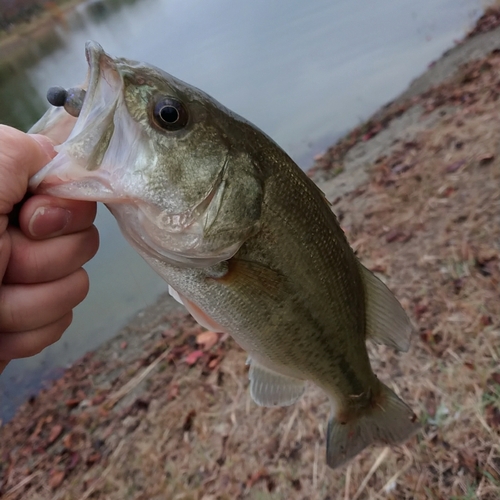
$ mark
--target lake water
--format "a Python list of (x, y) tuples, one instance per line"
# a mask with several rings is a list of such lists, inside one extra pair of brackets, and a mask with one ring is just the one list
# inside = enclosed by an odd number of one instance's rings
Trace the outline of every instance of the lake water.
[[(86, 72), (84, 41), (95, 39), (111, 54), (149, 62), (202, 89), (267, 132), (305, 169), (312, 164), (312, 157), (397, 95), (434, 60), (461, 38), (482, 12), (482, 0), (376, 0), (308, 0), (255, 0), (248, 2), (229, 0), (103, 0), (82, 4), (47, 36), (24, 40), (23, 54), (0, 66), (0, 122), (26, 130), (46, 110), (45, 92), (52, 85), (69, 87), (84, 80)], [(76, 309), (73, 324), (60, 342), (33, 358), (11, 362), (0, 379), (0, 419), (10, 419), (16, 406), (41, 386), (42, 380), (55, 375), (58, 367), (64, 366), (113, 336), (136, 311), (153, 302), (167, 287), (125, 243), (110, 215), (101, 208), (96, 221), (101, 233), (101, 248), (97, 257), (86, 266), (91, 280), (91, 291), (85, 302)]]

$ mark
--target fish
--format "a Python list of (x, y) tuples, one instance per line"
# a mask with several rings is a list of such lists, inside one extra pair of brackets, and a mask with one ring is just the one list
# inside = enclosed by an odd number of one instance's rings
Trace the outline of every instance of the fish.
[(62, 139), (57, 155), (29, 181), (32, 191), (65, 198), (103, 202), (115, 217), (126, 239), (168, 284), (171, 292), (202, 326), (210, 330), (230, 334), (248, 354), (250, 396), (256, 404), (267, 407), (292, 405), (300, 398), (309, 382), (323, 390), (331, 403), (332, 411), (326, 434), (326, 462), (332, 469), (343, 465), (372, 443), (401, 444), (421, 428), (414, 411), (390, 388), (379, 380), (372, 369), (366, 345), (368, 339), (407, 352), (413, 327), (405, 311), (386, 285), (362, 264), (353, 251), (325, 195), (291, 158), (265, 133), (200, 90), (151, 65), (108, 55), (97, 42), (86, 42), (88, 73), (85, 83), (68, 91), (57, 87), (49, 91), (49, 99), (54, 105), (30, 131)]

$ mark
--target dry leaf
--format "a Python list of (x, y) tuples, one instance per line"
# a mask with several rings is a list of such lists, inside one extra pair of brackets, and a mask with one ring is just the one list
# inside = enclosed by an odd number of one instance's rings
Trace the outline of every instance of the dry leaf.
[(168, 392), (168, 399), (170, 400), (174, 399), (178, 396), (179, 392), (179, 386), (177, 383), (173, 383), (170, 388)]
[(65, 471), (52, 471), (50, 474), (49, 482), (49, 486), (53, 489), (55, 489), (59, 487), (63, 481), (65, 476)]
[(387, 266), (383, 264), (379, 263), (377, 264), (372, 265), (374, 266), (370, 266), (370, 270), (375, 273), (386, 273), (387, 269)]
[(62, 433), (63, 429), (62, 425), (58, 424), (57, 424), (52, 427), (52, 428), (50, 432), (48, 440), (48, 444), (52, 444), (60, 435)]
[(453, 173), (460, 169), (460, 167), (461, 167), (466, 163), (465, 160), (459, 160), (447, 166), (446, 169), (445, 169), (447, 173)]
[(75, 408), (81, 403), (82, 399), (77, 397), (78, 398), (72, 398), (65, 401), (65, 405), (69, 408), (71, 409)]
[(257, 482), (262, 479), (266, 479), (269, 478), (269, 474), (266, 469), (263, 468), (253, 473), (248, 479), (246, 483), (246, 488), (250, 488)]
[(208, 364), (207, 367), (211, 370), (218, 366), (221, 360), (221, 358), (220, 357), (216, 357), (212, 359), (211, 359)]
[(101, 459), (101, 455), (99, 452), (95, 452), (91, 454), (90, 454), (86, 460), (86, 464), (90, 466), (94, 464), (100, 460)]
[(484, 154), (478, 159), (479, 165), (483, 166), (486, 165), (490, 164), (494, 159), (496, 157), (492, 154)]
[(191, 366), (195, 364), (202, 357), (204, 353), (200, 350), (197, 350), (192, 352), (185, 358), (186, 365), (187, 364)]
[(218, 342), (219, 338), (218, 334), (212, 331), (204, 331), (206, 332), (199, 333), (196, 337), (196, 343), (200, 346), (205, 350), (209, 350)]
[(75, 453), (72, 453), (70, 461), (68, 465), (67, 466), (66, 470), (69, 471), (73, 470), (77, 466), (80, 461), (81, 458), (78, 452), (73, 452)]
[(196, 417), (196, 412), (195, 410), (191, 410), (186, 417), (183, 426), (183, 431), (185, 432), (189, 432), (192, 428), (194, 420), (195, 415)]

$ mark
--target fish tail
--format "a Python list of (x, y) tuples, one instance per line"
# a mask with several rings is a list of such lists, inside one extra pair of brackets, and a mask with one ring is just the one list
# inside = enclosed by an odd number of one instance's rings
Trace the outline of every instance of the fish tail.
[(372, 443), (377, 442), (388, 444), (396, 444), (406, 440), (419, 430), (420, 426), (415, 415), (409, 406), (403, 401), (388, 387), (381, 383), (379, 394), (370, 406), (359, 412), (354, 418), (343, 421), (336, 416), (332, 417), (328, 423), (327, 436), (327, 463), (330, 467), (335, 468), (345, 463)]

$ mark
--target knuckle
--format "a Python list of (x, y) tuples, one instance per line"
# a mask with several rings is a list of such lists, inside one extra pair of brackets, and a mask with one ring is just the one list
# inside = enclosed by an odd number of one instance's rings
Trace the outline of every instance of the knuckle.
[(13, 301), (9, 299), (9, 294), (4, 292), (9, 288), (3, 285), (0, 291), (0, 332), (9, 332), (16, 331), (21, 322), (21, 318), (22, 316), (19, 309)]

